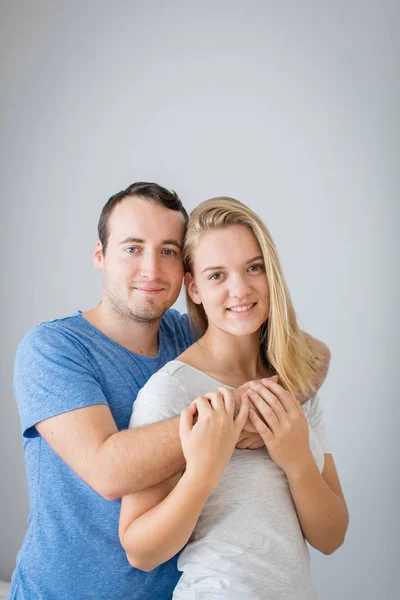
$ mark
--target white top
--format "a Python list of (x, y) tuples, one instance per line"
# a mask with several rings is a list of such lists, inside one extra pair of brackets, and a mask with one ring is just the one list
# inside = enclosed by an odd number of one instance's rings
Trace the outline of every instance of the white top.
[[(284, 471), (273, 462), (265, 447), (255, 450), (235, 450), (217, 486), (208, 498), (190, 540), (179, 556), (178, 567), (183, 573), (174, 591), (173, 600), (316, 600), (317, 594), (311, 578), (309, 552), (303, 536)], [(131, 428), (175, 417), (197, 397), (206, 393), (216, 391), (220, 383), (204, 373), (182, 362), (176, 360), (168, 363), (148, 380), (134, 403), (130, 426)], [(323, 415), (317, 395), (301, 405), (309, 423), (309, 444), (321, 473), (324, 465), (324, 453), (330, 453), (326, 438)]]

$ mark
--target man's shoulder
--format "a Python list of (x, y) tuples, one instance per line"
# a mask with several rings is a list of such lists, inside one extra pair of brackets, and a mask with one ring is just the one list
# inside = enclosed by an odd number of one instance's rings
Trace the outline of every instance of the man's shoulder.
[(161, 325), (166, 328), (169, 328), (176, 333), (191, 337), (192, 337), (189, 321), (188, 314), (182, 314), (177, 310), (172, 308), (165, 312), (162, 318)]
[(54, 345), (60, 347), (74, 343), (84, 336), (94, 336), (77, 310), (76, 312), (64, 317), (42, 322), (30, 329), (23, 337), (18, 347), (17, 353), (24, 352), (35, 349), (39, 349), (42, 347)]

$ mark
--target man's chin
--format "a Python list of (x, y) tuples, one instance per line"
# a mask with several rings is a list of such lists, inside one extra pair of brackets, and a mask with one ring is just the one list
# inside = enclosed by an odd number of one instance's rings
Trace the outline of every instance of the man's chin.
[(155, 321), (159, 321), (164, 313), (158, 314), (160, 313), (145, 313), (131, 312), (130, 315), (131, 320), (137, 323), (151, 323)]
[(135, 322), (149, 323), (160, 320), (165, 312), (171, 307), (169, 306), (163, 306), (155, 307), (139, 307), (135, 306), (130, 308), (130, 316)]

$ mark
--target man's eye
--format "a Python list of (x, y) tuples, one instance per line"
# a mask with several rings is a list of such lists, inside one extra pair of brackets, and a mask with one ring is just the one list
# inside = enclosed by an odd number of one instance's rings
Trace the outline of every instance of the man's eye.
[(252, 272), (262, 271), (264, 270), (264, 266), (263, 265), (258, 263), (259, 264), (254, 264), (249, 266), (249, 271)]
[(137, 247), (129, 247), (124, 250), (129, 254), (137, 253), (139, 250), (139, 248)]
[(163, 254), (167, 256), (174, 256), (176, 255), (176, 251), (173, 250), (168, 248), (166, 248), (162, 250)]

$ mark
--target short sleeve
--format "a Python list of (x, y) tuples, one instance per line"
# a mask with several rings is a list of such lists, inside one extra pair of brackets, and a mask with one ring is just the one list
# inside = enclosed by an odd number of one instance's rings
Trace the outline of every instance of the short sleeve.
[(139, 392), (133, 406), (132, 414), (129, 425), (130, 428), (149, 424), (169, 419), (179, 415), (181, 411), (188, 407), (190, 402), (180, 382), (171, 374), (161, 370), (153, 375)]
[(13, 388), (20, 414), (23, 436), (29, 438), (39, 435), (34, 426), (38, 423), (46, 419), (75, 409), (98, 404), (108, 404), (100, 385), (96, 379), (84, 349), (77, 340), (72, 339), (66, 334), (50, 326), (43, 324), (30, 331), (23, 339), (18, 348), (15, 362)]
[(304, 411), (308, 419), (310, 426), (313, 430), (321, 445), (324, 453), (331, 453), (326, 433), (325, 422), (323, 412), (318, 394), (309, 399), (303, 406)]
[(194, 338), (192, 329), (188, 315), (188, 314), (184, 313), (186, 314), (179, 314), (180, 318), (181, 326), (187, 341), (188, 345), (188, 346), (193, 344), (195, 340)]

